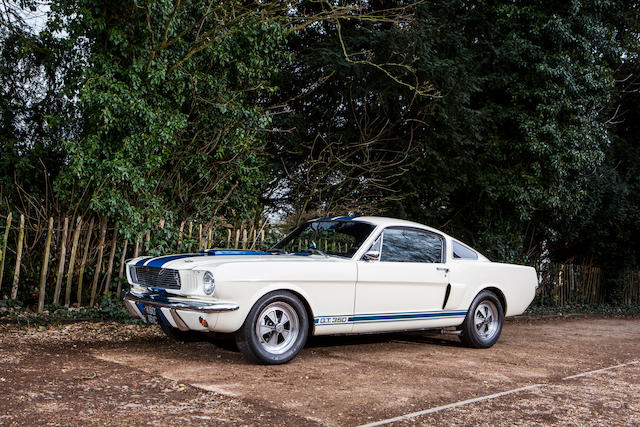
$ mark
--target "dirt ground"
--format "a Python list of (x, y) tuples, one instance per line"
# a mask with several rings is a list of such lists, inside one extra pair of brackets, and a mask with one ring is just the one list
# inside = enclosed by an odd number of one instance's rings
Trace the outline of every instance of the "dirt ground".
[[(292, 363), (279, 366), (259, 366), (246, 363), (239, 353), (221, 348), (211, 342), (179, 343), (169, 342), (157, 327), (103, 323), (81, 323), (45, 328), (19, 328), (14, 325), (0, 325), (0, 425), (175, 425), (361, 425), (413, 413), (409, 418), (392, 421), (397, 425), (516, 425), (543, 424), (640, 425), (640, 318), (575, 317), (567, 319), (520, 319), (506, 322), (500, 341), (491, 349), (475, 350), (462, 347), (454, 336), (413, 333), (315, 338)], [(483, 399), (424, 414), (425, 410), (476, 398)], [(531, 388), (491, 398), (485, 397), (527, 386)]]

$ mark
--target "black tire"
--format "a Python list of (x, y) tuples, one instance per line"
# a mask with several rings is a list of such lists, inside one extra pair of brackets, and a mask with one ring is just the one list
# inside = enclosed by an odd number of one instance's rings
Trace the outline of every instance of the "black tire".
[(164, 333), (172, 340), (178, 342), (193, 342), (202, 341), (205, 337), (205, 333), (193, 331), (182, 331), (179, 329), (167, 324), (159, 324)]
[(295, 357), (305, 345), (308, 336), (309, 324), (307, 313), (303, 304), (296, 296), (289, 292), (283, 291), (275, 291), (264, 296), (257, 301), (248, 314), (243, 325), (236, 334), (236, 342), (239, 349), (248, 360), (256, 363), (273, 365), (286, 363)]
[(474, 348), (488, 348), (494, 345), (500, 336), (504, 320), (504, 314), (501, 302), (493, 292), (485, 290), (479, 293), (473, 301), (468, 311), (464, 322), (461, 329), (460, 341), (467, 346)]

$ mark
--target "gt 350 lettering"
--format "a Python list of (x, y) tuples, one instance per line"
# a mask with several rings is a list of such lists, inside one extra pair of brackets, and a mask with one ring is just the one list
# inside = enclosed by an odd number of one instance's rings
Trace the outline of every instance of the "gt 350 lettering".
[(330, 324), (347, 323), (348, 321), (348, 317), (346, 316), (336, 316), (332, 317), (325, 317), (319, 318), (317, 323), (320, 324)]

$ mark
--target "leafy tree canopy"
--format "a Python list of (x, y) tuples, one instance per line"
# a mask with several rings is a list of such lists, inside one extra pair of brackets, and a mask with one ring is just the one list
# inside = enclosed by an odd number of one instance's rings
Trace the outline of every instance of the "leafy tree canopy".
[[(105, 215), (118, 220), (130, 235), (161, 219), (223, 217), (234, 222), (260, 215), (264, 208), (279, 212), (278, 218), (292, 224), (312, 216), (340, 214), (388, 214), (421, 221), (450, 232), (498, 260), (533, 262), (540, 258), (593, 260), (603, 265), (615, 257), (624, 268), (637, 266), (638, 260), (638, 108), (639, 3), (635, 1), (503, 1), (345, 2), (135, 1), (59, 0), (44, 4), (28, 0), (18, 3), (3, 1), (0, 16), (0, 182), (3, 204), (44, 215), (48, 212)], [(35, 11), (46, 17), (38, 30), (25, 17)]]

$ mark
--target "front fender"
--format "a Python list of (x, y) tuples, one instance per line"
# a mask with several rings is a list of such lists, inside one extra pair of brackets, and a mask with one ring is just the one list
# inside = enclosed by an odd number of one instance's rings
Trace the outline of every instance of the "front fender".
[(315, 312), (312, 300), (306, 291), (299, 286), (293, 283), (270, 283), (255, 289), (255, 284), (256, 283), (238, 284), (233, 284), (237, 288), (241, 286), (254, 289), (248, 292), (243, 292), (245, 296), (241, 301), (237, 301), (241, 307), (237, 311), (223, 313), (218, 318), (215, 330), (219, 332), (230, 333), (235, 332), (240, 329), (249, 313), (258, 300), (267, 294), (277, 291), (289, 291), (299, 295), (303, 299), (303, 303), (311, 309), (311, 315), (308, 322), (313, 323), (313, 313)]

